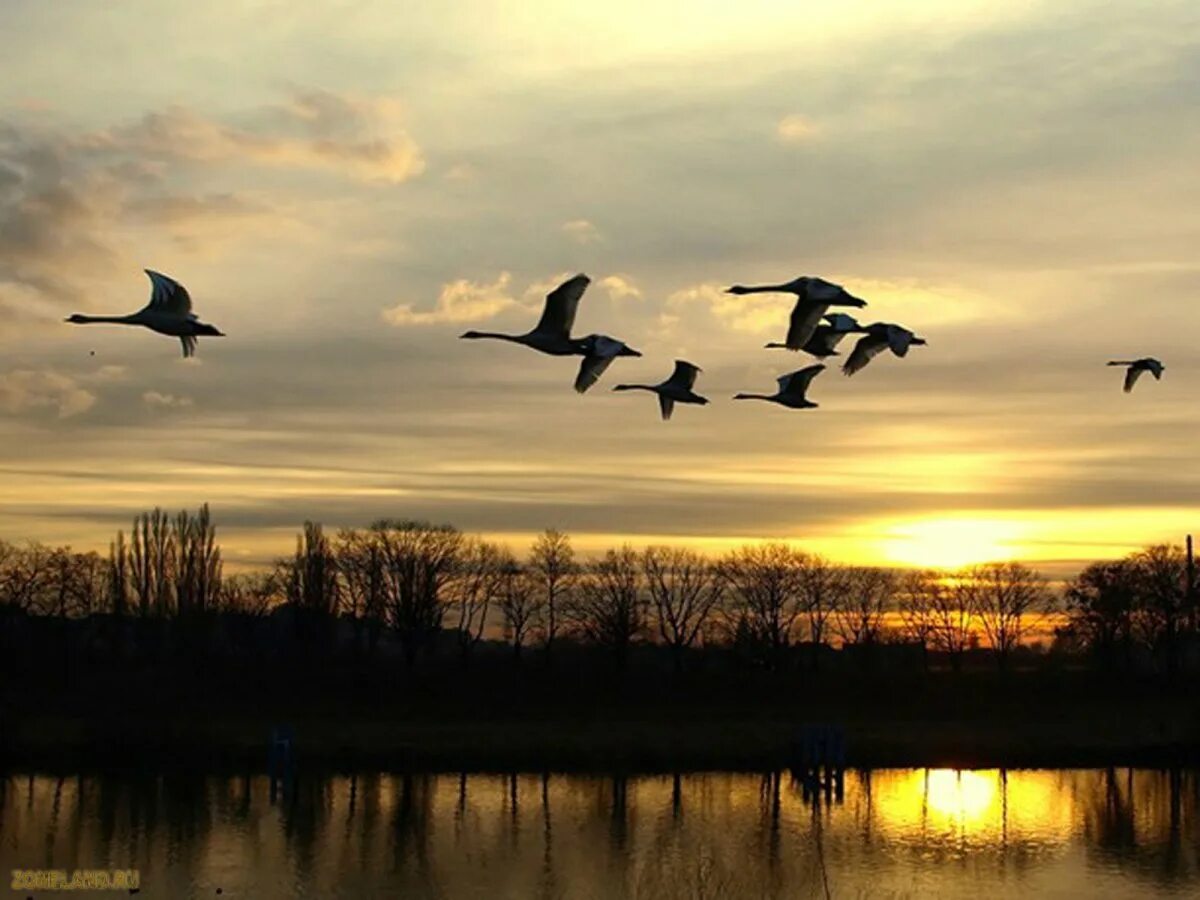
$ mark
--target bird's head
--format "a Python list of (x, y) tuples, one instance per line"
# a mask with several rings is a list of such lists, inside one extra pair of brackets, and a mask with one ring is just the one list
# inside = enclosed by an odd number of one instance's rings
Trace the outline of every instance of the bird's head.
[(80, 324), (86, 323), (86, 317), (80, 314), (73, 314), (64, 320), (64, 321), (69, 323)]
[(460, 335), (460, 339), (477, 339), (481, 337), (481, 334), (477, 331), (473, 330), (469, 330)]
[(725, 290), (726, 293), (735, 294), (739, 295), (749, 293), (749, 290), (745, 286), (739, 285), (733, 285)]

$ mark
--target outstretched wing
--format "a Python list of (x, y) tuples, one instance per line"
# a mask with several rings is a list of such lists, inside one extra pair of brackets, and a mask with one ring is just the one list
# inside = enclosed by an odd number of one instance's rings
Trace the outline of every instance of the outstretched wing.
[(815, 277), (810, 277), (807, 282), (806, 293), (807, 299), (814, 301), (827, 303), (831, 301), (841, 299), (846, 293), (840, 285)]
[(662, 419), (665, 421), (670, 420), (674, 406), (674, 401), (672, 398), (659, 394), (659, 401)]
[(785, 342), (787, 348), (793, 350), (800, 350), (813, 335), (823, 315), (828, 308), (826, 304), (800, 298), (795, 305), (790, 316), (788, 333)]
[(827, 367), (823, 364), (816, 364), (785, 375), (777, 379), (781, 394), (793, 394), (804, 398), (810, 382)]
[(1124, 382), (1124, 392), (1128, 393), (1131, 392), (1134, 386), (1144, 369), (1136, 364), (1130, 366), (1127, 370)]
[(591, 335), (587, 340), (588, 351), (580, 367), (575, 383), (575, 389), (582, 394), (595, 383), (615, 358), (624, 350), (625, 346), (622, 342), (603, 335)]
[(847, 314), (841, 313), (829, 313), (823, 316), (823, 317), (833, 331), (842, 334), (850, 332), (860, 327), (858, 321), (853, 317)]
[(688, 362), (681, 360), (676, 360), (674, 371), (666, 383), (690, 391), (694, 385), (697, 375), (701, 370), (696, 366)]
[(150, 300), (146, 308), (167, 314), (185, 317), (192, 313), (192, 301), (186, 289), (180, 283), (169, 277), (149, 269), (145, 270), (152, 283), (152, 292)]
[(915, 336), (914, 333), (902, 327), (895, 325), (888, 325), (886, 332), (886, 336), (887, 342), (890, 348), (895, 355), (902, 358), (906, 356), (911, 342)]
[(542, 315), (534, 331), (568, 337), (573, 327), (579, 303), (591, 280), (585, 275), (579, 274), (564, 282), (557, 288), (547, 295)]
[(887, 337), (879, 334), (868, 334), (860, 338), (842, 368), (843, 373), (848, 376), (852, 375), (864, 368), (870, 361), (889, 345)]

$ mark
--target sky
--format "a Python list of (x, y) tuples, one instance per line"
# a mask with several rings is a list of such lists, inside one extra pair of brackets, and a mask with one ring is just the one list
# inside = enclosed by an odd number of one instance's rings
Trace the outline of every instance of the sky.
[[(10, 0), (0, 6), (0, 52), (12, 77), (0, 81), (0, 536), (100, 549), (141, 510), (211, 504), (228, 561), (250, 567), (287, 552), (305, 518), (344, 528), (387, 516), (443, 521), (522, 547), (543, 527), (566, 529), (585, 554), (621, 543), (676, 542), (716, 553), (744, 540), (779, 539), (850, 562), (945, 566), (1011, 556), (1060, 570), (1182, 535), (1199, 523), (1200, 310), (1200, 7), (1191, 2), (694, 2), (458, 2), (450, 4), (228, 2), (219, 4)], [(806, 412), (729, 400), (736, 391), (764, 392), (809, 358), (761, 347), (786, 333), (788, 296), (722, 294), (729, 283), (780, 282), (803, 274), (824, 276), (869, 301), (861, 320), (899, 322), (928, 339), (902, 360), (883, 355), (851, 379), (832, 366), (813, 382)], [(592, 277), (576, 330), (616, 335), (645, 356), (619, 360), (587, 395), (572, 391), (576, 362), (501, 343), (457, 341), (466, 328), (522, 333), (535, 324), (545, 292), (576, 271)], [(69, 313), (132, 313), (150, 294), (143, 267), (166, 272), (188, 286), (200, 317), (226, 332), (183, 361), (177, 341), (136, 329), (62, 324)], [(678, 357), (702, 367), (696, 389), (713, 400), (661, 422), (652, 396), (611, 393), (614, 383), (662, 381)], [(1168, 371), (1125, 396), (1108, 359), (1158, 356)]]

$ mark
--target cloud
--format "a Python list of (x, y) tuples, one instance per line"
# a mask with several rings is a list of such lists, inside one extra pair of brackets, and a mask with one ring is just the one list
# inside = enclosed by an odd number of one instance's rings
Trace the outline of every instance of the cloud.
[(212, 118), (180, 104), (147, 114), (135, 123), (92, 133), (81, 138), (80, 145), (96, 153), (133, 153), (161, 159), (211, 163), (251, 162), (266, 166), (325, 169), (360, 179), (400, 183), (423, 173), (426, 164), (418, 144), (402, 127), (399, 104), (391, 97), (360, 97), (319, 90), (297, 91), (284, 103), (257, 111), (248, 124), (238, 125)]
[(807, 141), (816, 137), (820, 132), (819, 126), (806, 116), (798, 114), (790, 114), (785, 116), (778, 122), (776, 132), (778, 139), (784, 142), (795, 143)]
[(721, 324), (743, 332), (760, 333), (773, 328), (786, 328), (787, 317), (790, 312), (791, 304), (786, 296), (765, 294), (737, 295), (726, 293), (723, 286), (713, 283), (703, 283), (675, 291), (667, 296), (665, 317), (682, 316), (687, 310), (699, 308), (707, 312)]
[(420, 325), (448, 322), (463, 322), (490, 318), (511, 307), (519, 305), (508, 291), (511, 280), (511, 273), (504, 271), (491, 284), (484, 284), (458, 279), (443, 286), (432, 311), (415, 311), (411, 304), (403, 303), (382, 312), (383, 320), (395, 326)]
[(597, 242), (604, 239), (594, 224), (585, 219), (576, 219), (564, 223), (561, 227), (562, 231), (577, 243), (582, 245)]
[(0, 375), (0, 410), (13, 415), (44, 408), (53, 408), (57, 410), (58, 418), (63, 419), (85, 412), (94, 406), (97, 398), (92, 392), (80, 386), (74, 378), (51, 370), (33, 370), (19, 369)]
[(193, 406), (193, 401), (190, 397), (173, 395), (168, 393), (161, 393), (157, 391), (147, 391), (142, 394), (142, 400), (147, 406), (157, 409), (181, 408)]
[(642, 300), (643, 293), (628, 276), (614, 274), (604, 277), (597, 283), (607, 291), (611, 300), (616, 301), (627, 299)]

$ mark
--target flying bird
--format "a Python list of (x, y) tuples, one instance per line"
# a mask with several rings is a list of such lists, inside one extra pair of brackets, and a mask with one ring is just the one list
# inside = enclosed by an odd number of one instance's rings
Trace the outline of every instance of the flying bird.
[(796, 294), (797, 299), (791, 314), (787, 336), (782, 344), (768, 344), (767, 347), (784, 347), (791, 350), (802, 350), (813, 336), (822, 318), (827, 313), (830, 306), (849, 306), (861, 308), (867, 306), (866, 302), (850, 294), (839, 285), (815, 277), (803, 276), (785, 284), (756, 286), (734, 285), (725, 291), (737, 295), (764, 292), (779, 292)]
[(655, 385), (629, 384), (620, 384), (613, 387), (614, 391), (644, 390), (658, 394), (662, 420), (670, 420), (675, 402), (703, 405), (709, 403), (708, 399), (693, 392), (693, 388), (697, 375), (701, 370), (693, 364), (683, 360), (676, 360), (673, 373), (667, 380)]
[(642, 356), (639, 352), (630, 348), (622, 342), (604, 335), (594, 334), (581, 338), (572, 338), (571, 334), (579, 303), (591, 280), (586, 275), (579, 274), (564, 282), (547, 295), (541, 317), (532, 331), (522, 334), (506, 334), (470, 330), (461, 335), (461, 339), (496, 339), (521, 344), (543, 353), (558, 356), (584, 356), (574, 387), (581, 393), (594, 384), (616, 356)]
[[(841, 313), (825, 314), (823, 323), (819, 325), (805, 344), (799, 349), (820, 359), (839, 354), (836, 348), (847, 335), (853, 333), (867, 333), (865, 329), (851, 316)], [(771, 342), (764, 346), (768, 348), (781, 348), (790, 349), (786, 343)]]
[(136, 313), (123, 316), (92, 316), (74, 313), (64, 321), (74, 324), (108, 323), (142, 326), (161, 334), (180, 338), (185, 359), (195, 355), (197, 336), (225, 336), (216, 327), (201, 322), (192, 311), (192, 301), (188, 292), (182, 284), (163, 274), (147, 269), (146, 273), (152, 282), (152, 291), (149, 303)]
[(812, 380), (827, 367), (823, 364), (816, 364), (785, 375), (778, 378), (779, 390), (773, 395), (768, 395), (741, 393), (735, 395), (733, 399), (754, 399), (777, 403), (783, 406), (794, 409), (817, 408), (818, 404), (807, 400), (806, 392)]
[(911, 345), (926, 345), (926, 341), (904, 327), (891, 323), (874, 323), (866, 327), (866, 334), (860, 338), (842, 368), (844, 374), (850, 376), (861, 370), (876, 356), (885, 349), (891, 349), (892, 353), (898, 357), (905, 357)]
[(1131, 392), (1140, 375), (1144, 372), (1150, 372), (1156, 380), (1160, 380), (1165, 367), (1160, 361), (1154, 358), (1142, 358), (1137, 360), (1127, 361), (1111, 361), (1106, 364), (1110, 366), (1127, 366), (1123, 390), (1127, 393)]

